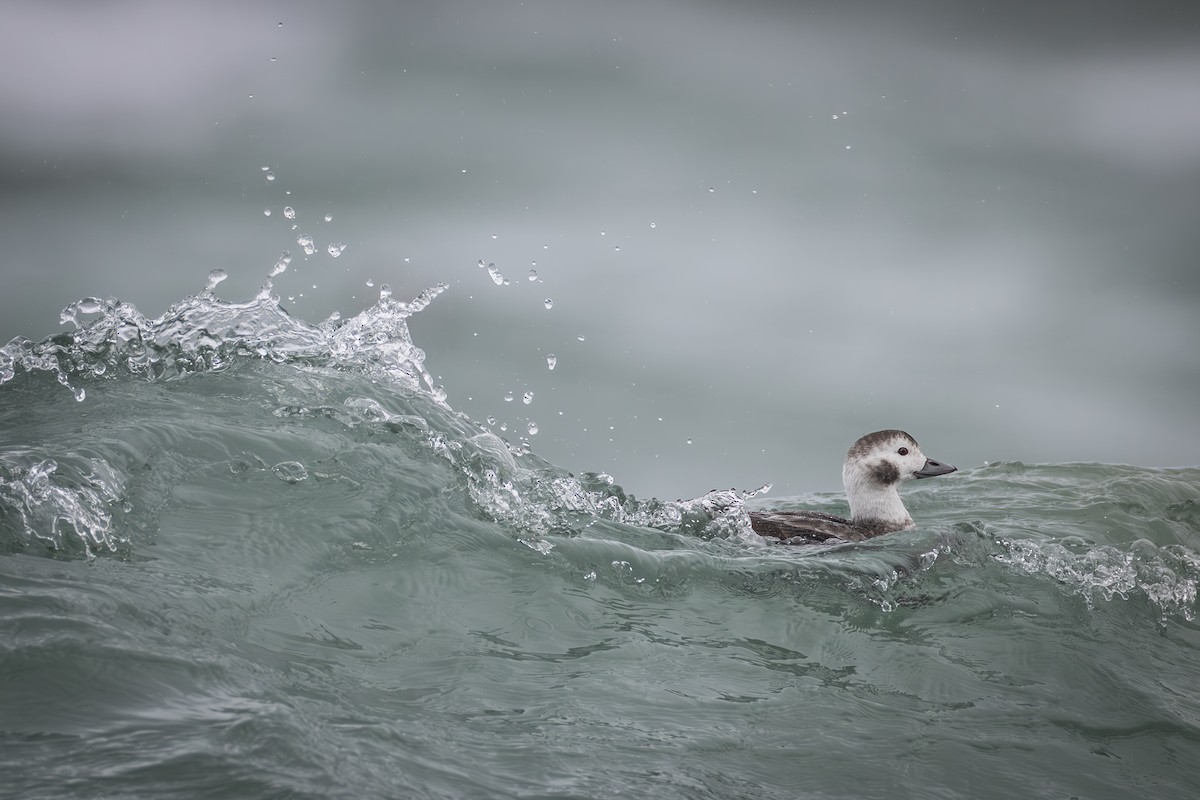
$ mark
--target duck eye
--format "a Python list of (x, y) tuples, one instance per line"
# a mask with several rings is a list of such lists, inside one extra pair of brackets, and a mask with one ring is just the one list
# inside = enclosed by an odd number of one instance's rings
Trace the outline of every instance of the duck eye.
[(898, 455), (905, 456), (909, 454), (909, 451), (907, 447), (900, 447), (898, 450)]

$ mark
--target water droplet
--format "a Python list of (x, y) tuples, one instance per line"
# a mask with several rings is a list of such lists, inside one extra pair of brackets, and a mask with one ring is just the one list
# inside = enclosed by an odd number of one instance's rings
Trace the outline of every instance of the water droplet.
[(227, 279), (228, 276), (225, 270), (217, 268), (210, 271), (207, 282), (206, 291), (211, 292), (222, 282)]
[(272, 212), (271, 208), (270, 207), (266, 207), (263, 212), (265, 216), (271, 216)]
[(273, 181), (277, 178), (274, 173), (270, 171), (268, 171), (265, 176), (267, 181)]
[(340, 256), (346, 247), (346, 243), (336, 242), (328, 244), (327, 251), (331, 257), (336, 258)]
[(523, 404), (529, 405), (533, 401), (534, 397), (534, 391), (526, 391), (523, 396)]
[(380, 300), (390, 298), (392, 294), (392, 290), (389, 284), (385, 283), (380, 285)]
[(289, 206), (286, 206), (283, 211), (285, 218), (292, 220), (296, 219), (296, 214), (295, 209)]
[(544, 301), (544, 307), (549, 310), (553, 307), (553, 300), (550, 298), (546, 298)]
[(554, 370), (556, 366), (557, 362), (557, 357), (553, 354), (549, 354), (546, 358), (547, 365), (549, 370)]
[(530, 269), (528, 275), (528, 280), (532, 282), (537, 280), (538, 276), (536, 269)]
[(332, 214), (326, 213), (324, 216), (324, 221), (328, 223), (329, 222), (331, 222), (333, 218)]
[(316, 250), (312, 235), (302, 234), (297, 237), (297, 243), (304, 251), (305, 255), (313, 255)]
[(527, 426), (527, 430), (530, 435), (535, 435), (539, 433), (539, 428), (536, 422), (530, 421)]
[(504, 398), (503, 398), (505, 402), (511, 402), (515, 399), (513, 393), (510, 391), (505, 393)]
[(269, 273), (268, 277), (273, 278), (283, 273), (288, 267), (292, 258), (291, 254), (285, 250), (281, 255)]

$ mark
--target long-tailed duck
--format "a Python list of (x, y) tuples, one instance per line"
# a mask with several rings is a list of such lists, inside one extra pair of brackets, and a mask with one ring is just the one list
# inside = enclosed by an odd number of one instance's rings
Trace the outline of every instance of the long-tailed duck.
[(750, 512), (752, 529), (761, 536), (776, 539), (785, 544), (812, 544), (828, 540), (859, 541), (883, 534), (916, 527), (898, 492), (899, 484), (911, 479), (932, 477), (957, 471), (955, 466), (926, 458), (914, 438), (901, 430), (884, 430), (864, 435), (850, 447), (841, 472), (851, 514), (850, 520), (819, 512), (796, 511)]

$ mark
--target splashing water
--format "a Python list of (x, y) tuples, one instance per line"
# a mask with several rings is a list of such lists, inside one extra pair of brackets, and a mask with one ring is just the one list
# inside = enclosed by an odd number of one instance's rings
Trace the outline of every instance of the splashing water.
[(152, 380), (170, 380), (197, 373), (225, 369), (235, 358), (257, 358), (281, 363), (295, 362), (360, 370), (414, 389), (423, 383), (432, 391), (436, 386), (424, 366), (424, 353), (413, 343), (406, 321), (449, 287), (439, 283), (407, 303), (392, 299), (390, 286), (382, 286), (378, 302), (347, 321), (336, 314), (317, 327), (288, 315), (273, 292), (273, 279), (285, 271), (292, 257), (285, 252), (273, 267), (258, 294), (249, 302), (231, 303), (217, 299), (212, 292), (227, 276), (224, 270), (212, 270), (202, 293), (181, 300), (156, 319), (148, 319), (134, 305), (114, 299), (84, 298), (65, 307), (59, 319), (75, 330), (37, 343), (19, 336), (0, 349), (0, 385), (14, 378), (18, 366), (27, 371), (49, 371), (82, 402), (87, 393), (73, 381), (97, 378), (120, 370)]

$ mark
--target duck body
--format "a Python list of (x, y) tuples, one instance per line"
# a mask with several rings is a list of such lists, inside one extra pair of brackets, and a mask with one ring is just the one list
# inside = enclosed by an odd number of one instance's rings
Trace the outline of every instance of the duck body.
[(761, 536), (786, 544), (811, 544), (832, 541), (860, 541), (888, 533), (916, 527), (897, 490), (907, 480), (938, 476), (956, 471), (954, 466), (925, 457), (915, 439), (906, 432), (898, 430), (882, 430), (860, 437), (850, 448), (843, 465), (843, 482), (850, 508), (851, 519), (813, 511), (749, 512), (752, 529)]

